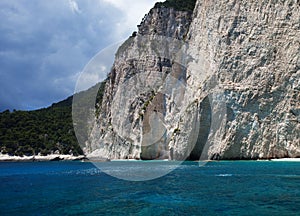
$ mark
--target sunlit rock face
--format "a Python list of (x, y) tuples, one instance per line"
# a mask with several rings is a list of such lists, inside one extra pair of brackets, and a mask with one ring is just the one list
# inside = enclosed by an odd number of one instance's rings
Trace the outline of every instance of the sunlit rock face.
[[(198, 1), (189, 33), (189, 42), (196, 45), (189, 51), (196, 55), (203, 56), (208, 62), (209, 70), (223, 90), (226, 98), (227, 116), (225, 131), (220, 142), (212, 145), (209, 150), (210, 157), (216, 156), (221, 159), (249, 159), (283, 157), (300, 157), (300, 151), (300, 40), (300, 1), (277, 1), (265, 0), (263, 1)], [(193, 73), (193, 69), (189, 68), (191, 73), (188, 82), (192, 90), (201, 83)], [(198, 90), (199, 95), (204, 90)]]
[(105, 94), (100, 109), (100, 114), (85, 148), (87, 154), (94, 157), (116, 159), (174, 159), (178, 160), (191, 159), (257, 159), (283, 157), (300, 157), (300, 36), (300, 5), (298, 0), (290, 1), (230, 1), (198, 0), (193, 13), (166, 8), (154, 8), (144, 18), (137, 33), (132, 35), (119, 49), (105, 88)]

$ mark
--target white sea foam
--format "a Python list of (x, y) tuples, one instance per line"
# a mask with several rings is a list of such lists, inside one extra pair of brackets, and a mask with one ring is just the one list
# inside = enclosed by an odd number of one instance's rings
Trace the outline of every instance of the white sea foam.
[(44, 156), (39, 155), (31, 156), (22, 156), (24, 157), (18, 156), (11, 156), (7, 154), (4, 154), (0, 153), (0, 161), (44, 161), (59, 160), (80, 160), (86, 158), (83, 156), (65, 155), (57, 154), (52, 154)]
[(218, 174), (215, 176), (222, 177), (230, 177), (234, 175), (232, 174)]
[(280, 159), (271, 159), (271, 161), (278, 161), (293, 162), (300, 162), (300, 158), (282, 158)]

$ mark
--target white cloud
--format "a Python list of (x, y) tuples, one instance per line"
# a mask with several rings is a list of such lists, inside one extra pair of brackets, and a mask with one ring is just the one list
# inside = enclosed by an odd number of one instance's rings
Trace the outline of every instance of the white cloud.
[(69, 0), (69, 5), (73, 13), (77, 13), (80, 14), (81, 12), (81, 11), (78, 6), (77, 2), (73, 0)]
[(103, 1), (112, 5), (118, 9), (123, 13), (123, 16), (116, 25), (117, 28), (116, 28), (115, 32), (118, 37), (123, 39), (124, 37), (128, 37), (130, 33), (137, 29), (136, 27), (141, 21), (145, 14), (147, 14), (157, 1), (158, 0), (103, 0)]

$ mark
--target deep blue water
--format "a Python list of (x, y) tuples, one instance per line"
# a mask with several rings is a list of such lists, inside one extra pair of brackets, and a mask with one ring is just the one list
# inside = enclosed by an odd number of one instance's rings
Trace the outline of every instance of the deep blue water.
[(203, 167), (199, 167), (197, 162), (186, 162), (167, 175), (154, 180), (139, 182), (126, 181), (114, 178), (102, 172), (91, 163), (73, 162), (46, 162), (22, 163), (4, 162), (0, 163), (0, 193), (0, 215), (144, 215), (257, 215), (300, 215), (300, 162), (267, 162), (225, 161), (223, 162), (209, 162)]

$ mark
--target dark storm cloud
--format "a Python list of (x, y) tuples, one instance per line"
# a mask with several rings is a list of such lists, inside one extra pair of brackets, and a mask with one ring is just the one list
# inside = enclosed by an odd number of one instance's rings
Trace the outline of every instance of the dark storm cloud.
[[(135, 18), (136, 21), (126, 12), (126, 8), (118, 7), (117, 1), (103, 0), (83, 0), (79, 1), (71, 0), (54, 0), (50, 1), (32, 0), (0, 0), (0, 7), (0, 111), (7, 109), (33, 109), (50, 105), (55, 102), (65, 98), (73, 93), (76, 81), (85, 64), (100, 50), (108, 45), (126, 37), (133, 31), (140, 17)], [(140, 2), (140, 7), (144, 6), (146, 1), (149, 6), (155, 1), (145, 0)], [(145, 14), (149, 8), (143, 8)]]

